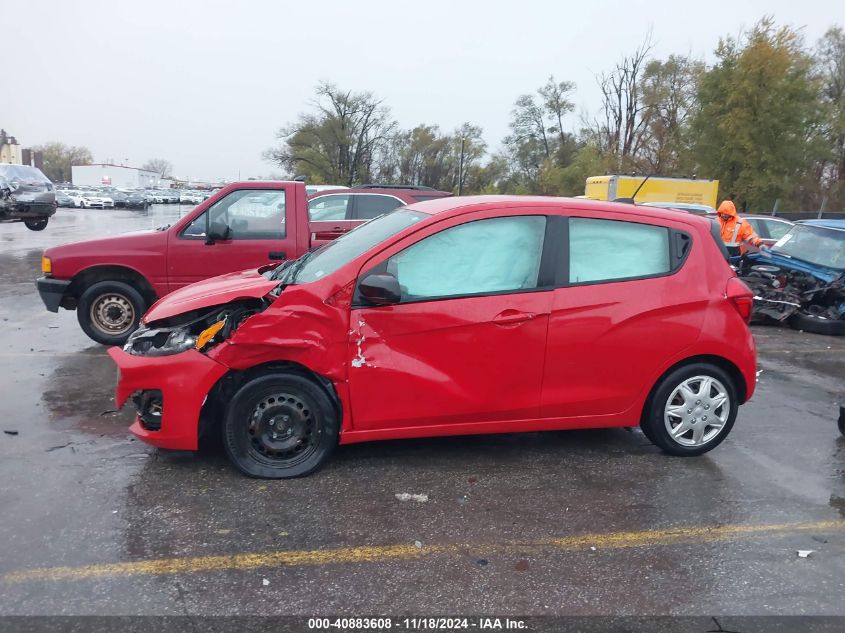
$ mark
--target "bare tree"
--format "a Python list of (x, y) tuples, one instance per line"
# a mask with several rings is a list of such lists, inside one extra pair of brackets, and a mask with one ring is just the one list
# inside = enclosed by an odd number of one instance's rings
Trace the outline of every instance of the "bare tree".
[(369, 179), (395, 130), (396, 124), (390, 117), (389, 109), (370, 92), (355, 93), (338, 89), (335, 85), (323, 82), (318, 85), (312, 105), (316, 112), (301, 115), (299, 121), (280, 130), (278, 136), (282, 144), (265, 152), (265, 158), (293, 173), (302, 174), (315, 182), (350, 185)]
[(172, 174), (173, 167), (169, 161), (159, 158), (151, 158), (142, 167), (142, 169), (154, 172), (160, 175), (161, 178), (169, 178)]
[(650, 32), (645, 40), (631, 56), (624, 57), (610, 73), (603, 73), (597, 78), (602, 95), (602, 105), (601, 118), (595, 121), (593, 127), (593, 134), (601, 152), (616, 155), (619, 170), (631, 159), (636, 158), (647, 136), (651, 113), (644, 103), (642, 97), (642, 75), (653, 46)]

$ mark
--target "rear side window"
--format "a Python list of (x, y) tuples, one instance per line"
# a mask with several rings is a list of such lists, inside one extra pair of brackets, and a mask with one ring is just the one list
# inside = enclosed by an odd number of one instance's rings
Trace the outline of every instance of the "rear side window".
[(768, 230), (769, 238), (772, 239), (778, 240), (788, 233), (791, 229), (792, 225), (788, 223), (779, 221), (765, 221), (765, 225)]
[(406, 204), (398, 199), (391, 196), (381, 195), (369, 195), (365, 194), (356, 196), (356, 215), (357, 219), (372, 219), (381, 215), (392, 211)]
[(671, 270), (670, 249), (670, 231), (664, 227), (621, 221), (578, 218), (571, 218), (569, 224), (569, 283), (573, 284), (619, 280), (668, 274)]

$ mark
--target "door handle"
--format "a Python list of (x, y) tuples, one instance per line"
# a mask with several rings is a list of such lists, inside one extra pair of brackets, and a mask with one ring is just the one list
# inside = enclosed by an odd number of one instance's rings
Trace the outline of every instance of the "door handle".
[(283, 260), (287, 259), (286, 252), (282, 251), (272, 251), (268, 253), (268, 255), (270, 260)]
[(517, 324), (534, 318), (537, 315), (533, 313), (524, 312), (513, 310), (505, 310), (494, 317), (492, 321), (498, 325), (506, 325)]

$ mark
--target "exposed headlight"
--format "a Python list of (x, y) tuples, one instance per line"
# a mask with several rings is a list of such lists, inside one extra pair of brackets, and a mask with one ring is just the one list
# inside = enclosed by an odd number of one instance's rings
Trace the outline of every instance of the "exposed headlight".
[(9, 181), (8, 186), (10, 192), (14, 192), (18, 190), (20, 186), (18, 182), (14, 181)]
[(188, 332), (187, 328), (168, 329), (139, 329), (131, 335), (124, 347), (124, 351), (130, 354), (144, 356), (164, 356), (178, 354), (196, 346), (197, 338)]

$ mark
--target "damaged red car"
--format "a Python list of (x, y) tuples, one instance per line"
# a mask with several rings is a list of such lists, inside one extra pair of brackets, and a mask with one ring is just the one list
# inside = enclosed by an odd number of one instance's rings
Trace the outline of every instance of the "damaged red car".
[(640, 426), (651, 442), (672, 455), (699, 455), (717, 446), (731, 431), (739, 406), (753, 396), (757, 355), (748, 325), (753, 295), (730, 268), (713, 222), (692, 215), (589, 200), (488, 196), (442, 199), (414, 204), (373, 220), (313, 252), (279, 266), (221, 276), (173, 292), (154, 305), (124, 347), (109, 350), (119, 369), (118, 406), (131, 398), (139, 412), (131, 431), (145, 442), (164, 448), (197, 450), (201, 435), (220, 433), (231, 462), (249, 476), (273, 478), (302, 476), (321, 466), (337, 444), (397, 438), (591, 428)]

